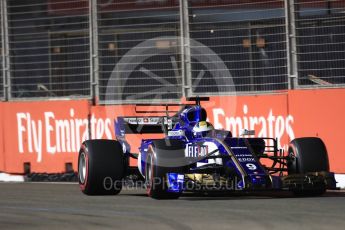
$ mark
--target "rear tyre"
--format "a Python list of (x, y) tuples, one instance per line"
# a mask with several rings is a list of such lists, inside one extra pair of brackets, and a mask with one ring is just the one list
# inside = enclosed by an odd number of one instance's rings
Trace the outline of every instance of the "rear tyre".
[(147, 193), (149, 197), (156, 199), (177, 199), (182, 195), (182, 191), (178, 192), (174, 192), (168, 191), (167, 177), (167, 173), (175, 173), (182, 172), (184, 165), (177, 165), (169, 166), (165, 163), (171, 158), (172, 161), (184, 157), (184, 144), (176, 140), (169, 140), (170, 143), (165, 143), (165, 140), (156, 140), (150, 147), (147, 156), (146, 161), (145, 174), (147, 189)]
[[(288, 151), (289, 157), (290, 159), (288, 163), (288, 175), (297, 174), (303, 174), (319, 172), (329, 172), (329, 163), (328, 156), (325, 144), (323, 142), (320, 138), (312, 137), (308, 137), (304, 138), (298, 138), (293, 140), (290, 144)], [(293, 190), (294, 194), (300, 196), (318, 196), (324, 194), (326, 191), (326, 185), (312, 189), (303, 189)]]
[(82, 192), (87, 195), (116, 195), (122, 190), (122, 179), (124, 178), (126, 170), (125, 159), (121, 145), (119, 142), (112, 140), (88, 140), (83, 143), (79, 152), (78, 165), (78, 174), (79, 184)]

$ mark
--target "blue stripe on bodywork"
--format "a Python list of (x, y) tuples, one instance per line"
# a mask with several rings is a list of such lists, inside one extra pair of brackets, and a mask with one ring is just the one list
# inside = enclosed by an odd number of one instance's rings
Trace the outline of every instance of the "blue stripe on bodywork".
[(228, 145), (236, 158), (237, 158), (239, 162), (248, 175), (266, 175), (266, 174), (265, 170), (257, 158), (251, 151), (248, 147), (248, 146), (245, 139), (243, 138), (230, 138), (225, 140)]
[(226, 140), (226, 141), (234, 155), (251, 180), (252, 184), (259, 185), (266, 185), (270, 183), (268, 180), (268, 175), (266, 171), (262, 165), (261, 164), (259, 160), (250, 149), (248, 143), (246, 143), (246, 139), (242, 138), (231, 138)]

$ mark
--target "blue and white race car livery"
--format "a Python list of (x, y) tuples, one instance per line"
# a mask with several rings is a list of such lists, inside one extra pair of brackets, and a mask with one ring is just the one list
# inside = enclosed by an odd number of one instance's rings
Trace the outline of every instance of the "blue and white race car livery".
[[(138, 159), (137, 169), (145, 180), (148, 196), (158, 199), (172, 199), (180, 197), (183, 192), (218, 191), (226, 192), (237, 191), (288, 190), (293, 192), (297, 195), (321, 195), (328, 189), (336, 189), (334, 174), (329, 171), (329, 165), (326, 147), (320, 138), (313, 137), (297, 138), (291, 142), (287, 153), (277, 148), (277, 140), (272, 138), (255, 138), (255, 130), (244, 130), (240, 137), (233, 137), (230, 131), (214, 129), (213, 125), (208, 122), (206, 110), (201, 106), (201, 102), (209, 98), (187, 98), (195, 104), (170, 104), (164, 105), (166, 111), (153, 111), (157, 113), (163, 113), (163, 116), (118, 117), (115, 123), (116, 140), (90, 140), (84, 142), (79, 153), (79, 181), (82, 192), (89, 195), (118, 194), (123, 186), (121, 180), (133, 171), (128, 162), (130, 157)], [(127, 139), (130, 134), (144, 134), (142, 133), (154, 134), (161, 133), (165, 137), (158, 139), (142, 139), (139, 151), (133, 152)], [(115, 186), (108, 190), (105, 181), (116, 181)], [(181, 109), (172, 113), (168, 108), (180, 106)]]

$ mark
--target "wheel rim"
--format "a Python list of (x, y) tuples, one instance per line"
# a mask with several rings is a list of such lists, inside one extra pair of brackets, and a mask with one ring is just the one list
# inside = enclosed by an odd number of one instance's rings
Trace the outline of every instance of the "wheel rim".
[(153, 181), (153, 158), (152, 154), (149, 153), (148, 157), (147, 158), (146, 172), (146, 184), (147, 194), (150, 198), (152, 195), (153, 183), (152, 179)]
[(85, 152), (82, 152), (80, 155), (78, 170), (79, 174), (79, 179), (81, 184), (84, 184), (85, 182), (87, 168), (86, 170), (86, 156)]

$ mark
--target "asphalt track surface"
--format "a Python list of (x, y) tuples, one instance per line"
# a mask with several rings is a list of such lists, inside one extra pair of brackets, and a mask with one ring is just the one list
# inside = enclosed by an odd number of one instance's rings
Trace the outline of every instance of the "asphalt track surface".
[(146, 197), (144, 190), (125, 189), (119, 196), (87, 197), (80, 192), (77, 184), (12, 183), (0, 183), (0, 229), (57, 229), (61, 230), (70, 229), (129, 229), (133, 230), (146, 229), (154, 230), (171, 229), (181, 230), (188, 229), (206, 229), (210, 230), (227, 229), (309, 229), (344, 229), (345, 223), (345, 192), (337, 192), (327, 193), (324, 197), (302, 198), (294, 198), (288, 193), (256, 194), (224, 196), (204, 196), (186, 195), (177, 200), (154, 200)]

